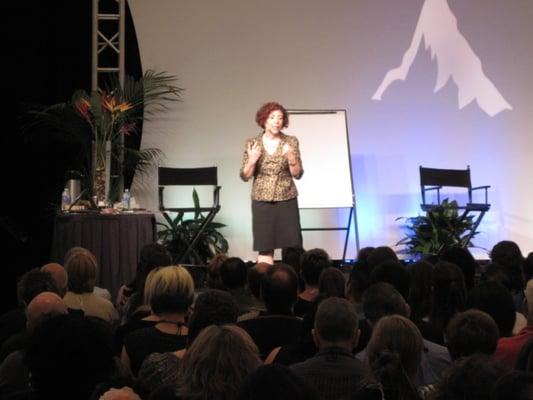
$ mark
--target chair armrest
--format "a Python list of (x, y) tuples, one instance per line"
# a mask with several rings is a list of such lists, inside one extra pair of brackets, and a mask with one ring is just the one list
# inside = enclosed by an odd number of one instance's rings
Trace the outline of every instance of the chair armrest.
[(490, 185), (486, 185), (484, 186), (472, 187), (471, 190), (485, 189), (486, 190), (491, 187)]
[(443, 187), (441, 186), (435, 186), (431, 187), (423, 187), (424, 192), (425, 191), (435, 190), (439, 190)]
[(214, 190), (213, 197), (213, 208), (215, 208), (219, 207), (219, 194), (221, 187), (222, 186), (216, 186)]

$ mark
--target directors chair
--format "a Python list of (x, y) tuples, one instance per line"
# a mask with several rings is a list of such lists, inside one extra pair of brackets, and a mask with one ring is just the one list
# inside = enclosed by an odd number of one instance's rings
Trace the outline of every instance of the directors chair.
[[(458, 204), (458, 209), (464, 210), (461, 219), (464, 219), (472, 213), (477, 213), (477, 217), (474, 220), (474, 225), (468, 236), (468, 242), (475, 233), (484, 215), (490, 208), (488, 201), (488, 189), (491, 185), (472, 187), (471, 181), (470, 168), (468, 165), (466, 169), (455, 170), (457, 169), (447, 169), (427, 168), (420, 165), (420, 183), (422, 200), (421, 209), (426, 212), (433, 210), (441, 205), (441, 190), (446, 187), (462, 188), (466, 191), (467, 199), (466, 203), (462, 205)], [(478, 190), (484, 190), (484, 202), (473, 202), (473, 193)], [(436, 192), (436, 203), (427, 203), (427, 192)]]
[[(189, 259), (194, 260), (198, 263), (203, 264), (204, 260), (199, 256), (196, 246), (205, 229), (212, 221), (220, 209), (219, 198), (219, 192), (221, 188), (218, 184), (217, 175), (217, 167), (185, 168), (158, 167), (158, 186), (159, 210), (172, 228), (175, 224), (169, 213), (178, 213), (179, 219), (183, 218), (185, 213), (193, 213), (196, 220), (201, 213), (207, 212), (206, 216), (199, 220), (201, 222), (199, 226), (190, 237), (185, 236), (181, 236), (184, 245), (175, 262), (182, 263)], [(213, 190), (213, 204), (209, 206), (193, 205), (187, 204), (187, 206), (168, 206), (165, 202), (165, 188), (169, 189), (179, 187), (190, 189), (196, 186), (212, 186)], [(191, 192), (184, 194), (186, 192), (181, 191), (181, 195), (177, 196), (173, 193), (172, 199), (176, 204), (176, 197), (178, 197), (178, 202), (184, 205), (183, 197), (189, 198)]]

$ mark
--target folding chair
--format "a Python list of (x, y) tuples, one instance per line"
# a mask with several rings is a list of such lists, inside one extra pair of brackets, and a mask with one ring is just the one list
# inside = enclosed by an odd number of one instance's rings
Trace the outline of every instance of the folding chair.
[[(179, 168), (159, 167), (158, 172), (159, 210), (170, 225), (174, 224), (169, 213), (200, 213), (207, 212), (207, 214), (193, 237), (188, 240), (184, 239), (186, 245), (186, 249), (178, 258), (178, 263), (183, 263), (191, 255), (202, 264), (202, 260), (195, 248), (197, 243), (205, 229), (212, 221), (220, 209), (219, 198), (219, 192), (221, 188), (218, 184), (217, 175), (217, 167), (187, 168)], [(199, 208), (193, 207), (178, 207), (166, 206), (164, 200), (164, 188), (173, 186), (213, 186), (213, 203), (210, 207), (200, 206)]]
[[(466, 218), (470, 213), (475, 212), (479, 213), (474, 223), (473, 228), (468, 236), (468, 242), (472, 238), (484, 215), (490, 208), (488, 201), (488, 189), (491, 185), (472, 187), (471, 181), (470, 168), (468, 165), (466, 169), (455, 170), (457, 169), (446, 169), (428, 168), (420, 166), (420, 183), (422, 199), (421, 207), (423, 211), (431, 211), (441, 205), (441, 195), (440, 191), (445, 187), (456, 187), (465, 189), (469, 200), (463, 205), (458, 205), (458, 208), (464, 210), (462, 219)], [(484, 202), (472, 203), (473, 192), (484, 189)], [(427, 203), (426, 193), (432, 191), (436, 191), (436, 203)]]

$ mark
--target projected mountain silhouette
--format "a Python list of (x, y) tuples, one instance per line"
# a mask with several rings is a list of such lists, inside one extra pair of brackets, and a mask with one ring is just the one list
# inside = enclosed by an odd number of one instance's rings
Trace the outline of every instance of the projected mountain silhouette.
[(388, 71), (372, 98), (374, 100), (381, 100), (384, 93), (392, 82), (399, 80), (405, 80), (422, 42), (424, 40), (426, 50), (430, 50), (432, 59), (436, 59), (438, 68), (436, 85), (433, 92), (437, 92), (443, 88), (451, 78), (458, 88), (458, 105), (460, 110), (475, 100), (481, 109), (486, 112), (489, 116), (493, 116), (506, 109), (512, 109), (511, 105), (506, 101), (495, 86), (484, 73), (480, 59), (474, 52), (465, 38), (459, 31), (456, 18), (446, 0), (426, 0), (423, 5), (411, 44), (403, 56), (400, 66)]

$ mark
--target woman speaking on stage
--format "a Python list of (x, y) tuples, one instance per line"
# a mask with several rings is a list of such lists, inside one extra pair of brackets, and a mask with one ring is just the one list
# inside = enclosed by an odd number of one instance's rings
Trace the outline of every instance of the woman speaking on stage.
[(259, 252), (257, 262), (273, 263), (274, 250), (279, 248), (296, 247), (302, 247), (302, 242), (297, 197), (298, 193), (293, 178), (298, 179), (303, 175), (303, 169), (299, 149), (299, 143), (296, 137), (283, 134), (282, 129), (288, 127), (289, 119), (287, 111), (280, 103), (270, 102), (261, 106), (257, 112), (255, 120), (263, 130), (260, 134), (247, 140), (241, 165), (240, 176), (245, 182), (254, 177), (251, 197), (252, 203), (253, 250)]

